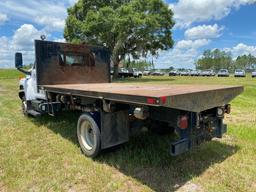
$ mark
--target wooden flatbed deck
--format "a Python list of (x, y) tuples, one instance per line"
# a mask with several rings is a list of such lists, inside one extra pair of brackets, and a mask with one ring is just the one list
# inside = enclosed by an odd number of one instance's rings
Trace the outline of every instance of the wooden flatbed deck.
[(130, 103), (146, 105), (161, 106), (183, 110), (199, 112), (213, 107), (220, 106), (226, 104), (243, 91), (243, 87), (239, 86), (230, 86), (208, 85), (153, 85), (137, 84), (115, 83), (94, 83), (90, 84), (68, 84), (46, 85), (41, 86), (45, 91), (51, 92), (72, 95), (97, 98), (121, 102), (126, 103)]

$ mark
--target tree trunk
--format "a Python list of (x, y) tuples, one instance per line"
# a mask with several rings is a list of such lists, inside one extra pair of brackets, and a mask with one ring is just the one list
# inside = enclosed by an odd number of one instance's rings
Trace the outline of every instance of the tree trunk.
[(113, 68), (114, 66), (113, 71), (114, 69), (113, 79), (117, 79), (118, 77), (118, 70), (119, 60), (117, 59), (114, 60), (113, 58), (113, 64), (114, 64)]
[(112, 53), (112, 60), (114, 67), (114, 73), (113, 78), (116, 79), (118, 78), (118, 67), (119, 63), (121, 60), (120, 55), (120, 51), (122, 48), (123, 41), (120, 38), (115, 45), (113, 50)]

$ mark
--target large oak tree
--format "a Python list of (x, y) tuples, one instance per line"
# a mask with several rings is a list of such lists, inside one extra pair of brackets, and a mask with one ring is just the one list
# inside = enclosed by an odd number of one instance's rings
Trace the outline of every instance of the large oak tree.
[(172, 33), (171, 30), (174, 24), (172, 11), (169, 8), (162, 0), (79, 0), (74, 6), (68, 9), (68, 16), (66, 20), (64, 35), (65, 39), (70, 42), (77, 43), (83, 42), (93, 44), (105, 46), (111, 50), (111, 58), (114, 65), (114, 70), (116, 76), (117, 74), (119, 62), (124, 59), (126, 55), (131, 55), (135, 58), (148, 55), (146, 54), (156, 55), (159, 50), (166, 50), (173, 47)]

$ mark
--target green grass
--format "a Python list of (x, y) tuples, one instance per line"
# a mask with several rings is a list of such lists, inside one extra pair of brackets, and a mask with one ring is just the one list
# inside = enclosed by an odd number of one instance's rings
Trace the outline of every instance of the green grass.
[(18, 71), (19, 70), (7, 69), (0, 69), (0, 79), (11, 79), (16, 78), (23, 77), (25, 76)]
[[(76, 139), (76, 123), (79, 113), (63, 113), (55, 118), (46, 116), (37, 118), (25, 118), (20, 112), (20, 102), (17, 96), (18, 88), (18, 73), (11, 71), (0, 71), (0, 191), (104, 191), (186, 191), (190, 190), (199, 191), (256, 191), (256, 90), (256, 79), (248, 78), (228, 78), (178, 77), (146, 77), (142, 79), (133, 79), (121, 81), (120, 83), (132, 82), (166, 84), (220, 84), (245, 85), (245, 92), (232, 102), (232, 114), (227, 116), (225, 120), (228, 125), (228, 132), (223, 139), (216, 139), (175, 158), (169, 155), (169, 146), (172, 136), (158, 136), (147, 132), (134, 137), (126, 144), (103, 152), (101, 156), (93, 160), (82, 155)], [(13, 79), (3, 79), (2, 77), (13, 77)]]

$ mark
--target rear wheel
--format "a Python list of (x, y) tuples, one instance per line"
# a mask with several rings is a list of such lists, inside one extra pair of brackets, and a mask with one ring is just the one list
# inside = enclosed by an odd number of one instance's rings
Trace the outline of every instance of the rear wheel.
[(100, 137), (100, 131), (98, 126), (94, 119), (88, 114), (82, 114), (79, 118), (77, 126), (77, 135), (78, 139), (81, 149), (86, 156), (90, 157), (94, 157), (98, 155), (101, 149), (100, 144), (101, 146)]

